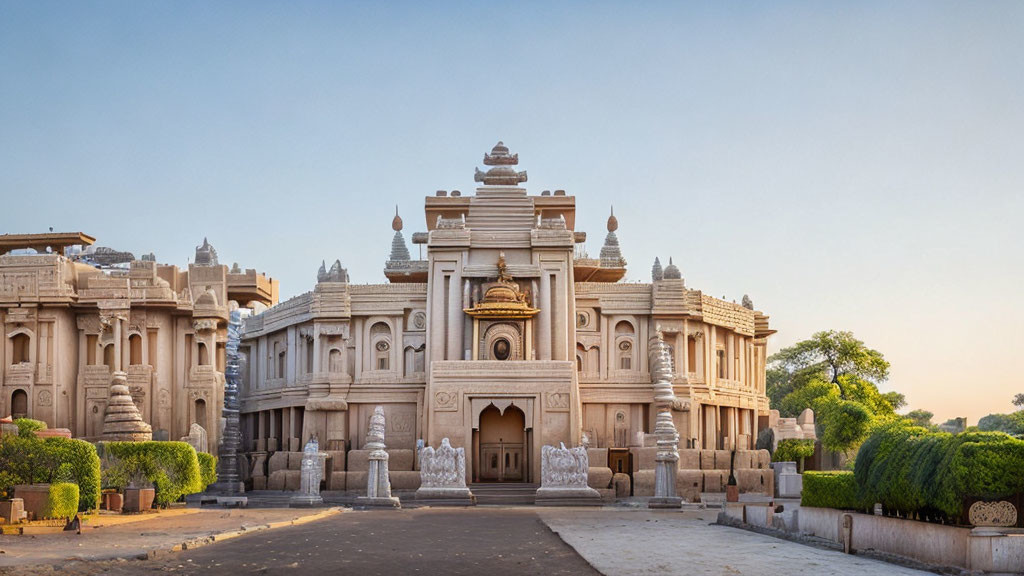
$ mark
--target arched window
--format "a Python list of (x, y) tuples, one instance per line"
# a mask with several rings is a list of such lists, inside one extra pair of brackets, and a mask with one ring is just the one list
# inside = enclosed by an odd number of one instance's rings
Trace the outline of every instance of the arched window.
[(195, 420), (197, 424), (205, 429), (207, 428), (207, 424), (206, 403), (204, 399), (200, 398), (195, 400), (194, 406), (195, 412)]
[(18, 333), (11, 338), (13, 349), (12, 364), (27, 363), (31, 361), (31, 340), (30, 336), (24, 333)]
[(342, 372), (342, 353), (340, 349), (335, 348), (330, 350), (328, 366), (331, 373), (338, 373)]
[(22, 418), (28, 416), (28, 398), (27, 393), (23, 390), (16, 390), (12, 393), (11, 400), (11, 414), (13, 418)]
[(198, 365), (203, 366), (210, 365), (210, 361), (209, 354), (206, 344), (203, 342), (198, 342)]
[(623, 370), (632, 370), (635, 351), (635, 331), (632, 324), (626, 321), (620, 321), (615, 328), (615, 334), (618, 362), (618, 369)]
[(582, 374), (584, 371), (585, 364), (585, 360), (587, 353), (585, 347), (581, 344), (577, 342), (576, 351), (577, 367), (577, 371)]
[(370, 330), (370, 339), (373, 347), (374, 361), (373, 365), (376, 370), (390, 370), (391, 341), (391, 331), (389, 325), (383, 322), (378, 322), (373, 324)]
[(136, 334), (129, 335), (130, 361), (130, 365), (142, 365), (142, 339), (140, 335)]
[(115, 365), (114, 350), (114, 346), (112, 343), (106, 345), (103, 350), (103, 355), (104, 363), (109, 369), (113, 370)]

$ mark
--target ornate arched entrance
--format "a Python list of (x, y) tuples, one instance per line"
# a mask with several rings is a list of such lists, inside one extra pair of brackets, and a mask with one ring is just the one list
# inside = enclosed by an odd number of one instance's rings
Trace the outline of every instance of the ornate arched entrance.
[(502, 412), (492, 403), (480, 413), (478, 439), (477, 480), (481, 482), (525, 482), (528, 477), (527, 463), (528, 459), (526, 425), (525, 413), (515, 405), (507, 405)]

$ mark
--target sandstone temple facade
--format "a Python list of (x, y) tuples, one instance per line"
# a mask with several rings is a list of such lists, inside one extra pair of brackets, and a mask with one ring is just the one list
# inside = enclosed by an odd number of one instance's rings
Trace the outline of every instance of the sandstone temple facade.
[(0, 235), (0, 324), (3, 328), (3, 345), (0, 349), (0, 414), (44, 420), (51, 428), (68, 428), (77, 437), (100, 441), (114, 373), (125, 372), (130, 395), (156, 439), (175, 440), (188, 434), (193, 423), (207, 429), (210, 452), (216, 452), (223, 399), (226, 331), (229, 310), (237, 306), (261, 311), (277, 303), (278, 282), (252, 270), (231, 269), (218, 263), (216, 252), (207, 242), (197, 248), (195, 261), (185, 269), (157, 263), (151, 254), (137, 261), (131, 254), (102, 248), (91, 249), (94, 238), (80, 233)]
[[(393, 222), (394, 236), (384, 268), (387, 284), (353, 284), (340, 262), (321, 266), (313, 290), (245, 320), (240, 349), (248, 359), (241, 391), (242, 431), (246, 444), (262, 471), (261, 453), (298, 450), (314, 434), (323, 448), (339, 455), (334, 470), (345, 470), (344, 452), (364, 448), (370, 416), (380, 404), (386, 413), (388, 450), (413, 451), (420, 442), (437, 447), (444, 438), (465, 449), (467, 481), (538, 482), (542, 445), (580, 445), (607, 449), (609, 462), (589, 464), (628, 472), (631, 447), (643, 446), (656, 418), (651, 374), (653, 346), (660, 330), (673, 359), (675, 401), (672, 412), (682, 448), (753, 449), (758, 431), (768, 426), (769, 408), (765, 390), (766, 339), (771, 333), (767, 316), (755, 310), (747, 297), (742, 305), (717, 299), (687, 287), (676, 264), (655, 262), (650, 283), (623, 283), (627, 265), (620, 252), (616, 217), (610, 216), (600, 258), (588, 258), (581, 249), (587, 234), (575, 229), (575, 198), (560, 190), (531, 196), (522, 186), (528, 174), (517, 169), (518, 157), (500, 143), (483, 160), (485, 171), (477, 169), (475, 195), (441, 192), (425, 200), (425, 231), (412, 234), (411, 243), (422, 246), (425, 259), (412, 259), (397, 212)], [(98, 330), (102, 313), (92, 312), (95, 328), (77, 316), (81, 338)], [(192, 311), (196, 323), (206, 318), (197, 305)], [(181, 319), (182, 332), (199, 329)], [(218, 294), (217, 303), (232, 295)]]

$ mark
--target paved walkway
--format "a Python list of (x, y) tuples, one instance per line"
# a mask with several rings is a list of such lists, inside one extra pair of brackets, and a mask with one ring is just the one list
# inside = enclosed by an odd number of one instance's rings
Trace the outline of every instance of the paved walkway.
[(537, 512), (545, 523), (594, 567), (606, 576), (629, 575), (664, 575), (669, 574), (704, 575), (867, 576), (922, 576), (933, 574), (862, 557), (800, 544), (735, 528), (713, 525), (717, 512), (688, 513), (664, 511), (625, 510), (617, 514), (608, 510), (542, 509)]
[[(152, 550), (168, 551), (187, 542), (203, 542), (216, 535), (216, 539), (226, 539), (242, 531), (254, 531), (301, 522), (339, 513), (336, 509), (182, 509), (166, 511), (156, 514), (108, 516), (99, 516), (88, 522), (82, 534), (63, 533), (28, 536), (0, 535), (0, 575), (11, 567), (44, 564), (58, 564), (80, 560), (90, 561), (145, 556)], [(31, 569), (25, 573), (37, 573)]]

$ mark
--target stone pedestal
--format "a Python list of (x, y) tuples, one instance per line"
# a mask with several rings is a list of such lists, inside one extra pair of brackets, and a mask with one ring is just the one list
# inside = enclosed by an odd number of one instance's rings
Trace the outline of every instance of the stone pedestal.
[(420, 486), (416, 493), (416, 500), (427, 500), (433, 505), (456, 505), (463, 506), (476, 505), (475, 497), (466, 485), (465, 479), (466, 471), (464, 448), (452, 448), (448, 438), (443, 438), (440, 447), (436, 450), (429, 446), (422, 449), (420, 453)]
[(318, 451), (318, 439), (313, 436), (305, 446), (300, 468), (300, 489), (289, 501), (289, 507), (313, 507), (323, 505), (323, 500), (320, 494), (320, 488), (325, 464), (328, 454)]
[(797, 466), (796, 462), (776, 462), (771, 464), (774, 471), (777, 496), (781, 498), (800, 498), (802, 491), (802, 475), (797, 472)]
[(541, 506), (599, 506), (603, 504), (600, 493), (588, 486), (589, 459), (585, 448), (581, 446), (569, 449), (563, 443), (558, 447), (548, 445), (542, 446), (541, 459), (541, 472), (542, 484), (536, 493), (535, 504)]

